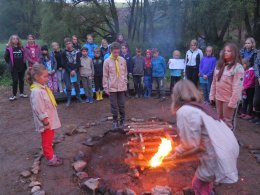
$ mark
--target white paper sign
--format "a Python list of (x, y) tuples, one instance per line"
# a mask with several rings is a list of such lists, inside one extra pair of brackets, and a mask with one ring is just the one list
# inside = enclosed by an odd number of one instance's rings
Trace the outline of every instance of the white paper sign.
[(169, 69), (185, 69), (186, 66), (184, 62), (184, 59), (169, 59)]

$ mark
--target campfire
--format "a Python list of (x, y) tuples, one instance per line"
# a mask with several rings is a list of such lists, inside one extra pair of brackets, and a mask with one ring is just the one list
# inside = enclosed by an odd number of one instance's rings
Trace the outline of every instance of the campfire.
[(145, 122), (131, 123), (126, 130), (127, 131), (128, 141), (124, 145), (126, 152), (126, 157), (125, 162), (133, 171), (134, 176), (139, 177), (140, 172), (146, 170), (144, 169), (149, 169), (174, 166), (174, 162), (171, 160), (170, 156), (172, 153), (175, 145), (175, 141), (174, 141), (177, 137), (176, 132), (170, 124), (166, 122), (158, 122), (153, 121), (149, 122)]

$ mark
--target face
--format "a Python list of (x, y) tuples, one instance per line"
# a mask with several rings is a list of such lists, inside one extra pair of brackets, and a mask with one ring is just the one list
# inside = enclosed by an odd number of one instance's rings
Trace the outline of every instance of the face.
[(126, 54), (128, 52), (128, 48), (124, 46), (122, 46), (122, 53)]
[(103, 47), (106, 48), (108, 47), (108, 45), (107, 41), (103, 41), (102, 44)]
[(72, 42), (67, 42), (66, 45), (66, 49), (68, 50), (72, 50), (73, 46)]
[(244, 63), (243, 66), (244, 69), (247, 69), (248, 65), (249, 64)]
[(88, 51), (84, 50), (81, 52), (83, 56), (88, 56)]
[(12, 42), (11, 40), (12, 44), (17, 45), (18, 45), (19, 41), (19, 38), (17, 36), (13, 36), (12, 38)]
[(94, 53), (95, 57), (100, 57), (101, 54), (100, 51), (95, 51)]
[(89, 43), (93, 43), (93, 37), (91, 36), (87, 36), (87, 42)]
[(54, 51), (60, 50), (59, 49), (59, 45), (57, 44), (53, 44), (52, 47)]
[(159, 54), (159, 52), (154, 52), (153, 55), (154, 58), (157, 58)]
[(174, 52), (173, 55), (174, 60), (175, 59), (179, 59), (181, 55), (180, 52)]
[(194, 51), (197, 49), (197, 45), (193, 43), (191, 43), (190, 48), (193, 52)]
[(78, 41), (77, 37), (73, 37), (72, 40), (73, 44), (77, 44), (78, 42)]
[(150, 59), (151, 58), (151, 54), (150, 53), (146, 53), (146, 58)]
[(118, 38), (119, 41), (123, 41), (123, 35), (119, 35)]
[(250, 40), (246, 40), (245, 45), (244, 45), (246, 49), (252, 49), (253, 45), (251, 41)]
[(49, 71), (45, 70), (43, 71), (42, 71), (40, 75), (36, 75), (35, 78), (35, 79), (39, 84), (44, 85), (48, 82), (48, 72)]
[(117, 58), (120, 54), (120, 49), (113, 49), (111, 52), (114, 57)]
[(49, 54), (48, 53), (48, 51), (46, 50), (42, 50), (42, 54), (45, 55)]
[(208, 56), (212, 56), (212, 52), (213, 52), (212, 48), (207, 48), (206, 51), (206, 55)]
[(231, 61), (233, 56), (232, 57), (232, 52), (230, 47), (226, 46), (224, 50), (224, 57), (225, 61)]
[(28, 39), (28, 44), (31, 45), (35, 44), (35, 39), (31, 36), (29, 36)]
[(137, 49), (136, 50), (136, 55), (141, 56), (142, 52), (141, 50)]

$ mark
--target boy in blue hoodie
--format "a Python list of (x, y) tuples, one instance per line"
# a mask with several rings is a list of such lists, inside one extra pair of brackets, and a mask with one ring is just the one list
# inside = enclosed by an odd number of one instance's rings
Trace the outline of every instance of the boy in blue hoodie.
[(87, 42), (82, 46), (88, 49), (88, 55), (92, 60), (94, 57), (94, 48), (98, 47), (98, 45), (94, 43), (94, 38), (92, 34), (88, 34), (87, 37)]
[(155, 48), (156, 49), (153, 49), (152, 67), (152, 74), (153, 80), (156, 84), (157, 86), (158, 94), (156, 98), (156, 99), (160, 99), (160, 101), (165, 101), (165, 96), (164, 83), (164, 79), (166, 72), (166, 64), (165, 59), (161, 56), (159, 56), (159, 50)]

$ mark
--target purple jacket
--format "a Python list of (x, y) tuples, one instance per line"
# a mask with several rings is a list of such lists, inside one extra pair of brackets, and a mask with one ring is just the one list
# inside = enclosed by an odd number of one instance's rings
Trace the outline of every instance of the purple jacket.
[(216, 65), (216, 58), (213, 56), (204, 56), (201, 61), (200, 63), (199, 70), (200, 76), (207, 75), (207, 77), (213, 77), (214, 70)]
[(36, 62), (39, 62), (40, 63), (41, 50), (39, 45), (35, 44), (35, 59), (33, 59), (32, 54), (30, 50), (30, 46), (28, 45), (27, 44), (24, 50), (25, 58), (28, 62), (30, 67)]

